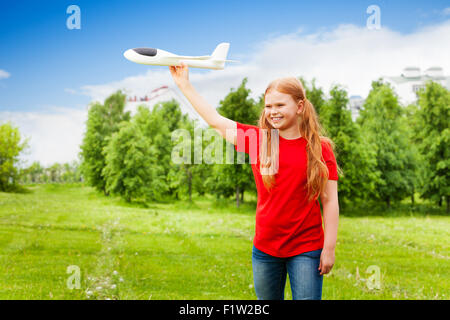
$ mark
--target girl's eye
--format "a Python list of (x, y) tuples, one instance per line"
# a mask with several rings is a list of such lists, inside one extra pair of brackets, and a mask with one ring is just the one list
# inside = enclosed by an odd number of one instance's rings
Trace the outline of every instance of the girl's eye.
[[(279, 108), (285, 105), (280, 104), (282, 105), (276, 105), (273, 107)], [(265, 106), (265, 108), (271, 108), (271, 106)]]

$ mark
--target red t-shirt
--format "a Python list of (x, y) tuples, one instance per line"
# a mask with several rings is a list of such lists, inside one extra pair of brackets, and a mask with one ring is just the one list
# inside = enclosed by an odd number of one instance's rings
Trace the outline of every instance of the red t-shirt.
[[(302, 137), (295, 139), (285, 139), (279, 136), (279, 167), (275, 179), (275, 185), (270, 194), (264, 186), (260, 172), (259, 155), (260, 138), (253, 139), (257, 142), (257, 148), (249, 147), (249, 136), (259, 137), (259, 127), (237, 122), (237, 143), (235, 147), (236, 151), (248, 153), (253, 163), (251, 164), (254, 176), (258, 194), (256, 217), (255, 235), (253, 243), (256, 248), (268, 254), (278, 257), (288, 257), (323, 248), (324, 238), (320, 205), (318, 200), (308, 202), (306, 189), (307, 175), (307, 152), (306, 147), (307, 141)], [(331, 147), (328, 143), (322, 142), (322, 154), (329, 171), (329, 180), (338, 180), (336, 160)], [(256, 161), (251, 158), (255, 156), (256, 149)]]

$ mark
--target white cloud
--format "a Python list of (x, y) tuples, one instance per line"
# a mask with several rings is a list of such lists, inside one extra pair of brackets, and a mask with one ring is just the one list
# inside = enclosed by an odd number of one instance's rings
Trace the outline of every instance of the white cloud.
[(37, 112), (18, 112), (0, 111), (0, 123), (10, 121), (13, 125), (18, 127), (23, 138), (29, 138), (29, 148), (24, 155), (20, 157), (28, 166), (33, 161), (40, 161), (43, 165), (47, 166), (56, 162), (64, 163), (77, 159), (77, 156), (85, 127), (85, 123), (87, 116), (87, 110), (78, 110), (69, 108), (53, 107), (47, 113)]
[(75, 95), (76, 94), (78, 94), (76, 90), (70, 88), (66, 88), (65, 87), (64, 92)]
[(10, 77), (10, 73), (4, 70), (0, 69), (0, 79), (5, 79)]
[(448, 7), (442, 10), (442, 15), (446, 16), (450, 15), (450, 7)]
[[(254, 98), (260, 95), (272, 79), (284, 76), (302, 76), (308, 80), (316, 77), (317, 82), (327, 93), (333, 84), (338, 83), (346, 87), (350, 95), (360, 95), (364, 97), (369, 93), (371, 81), (383, 76), (399, 76), (405, 66), (417, 66), (424, 70), (432, 66), (442, 66), (446, 74), (450, 73), (450, 19), (442, 24), (425, 27), (410, 34), (402, 34), (383, 27), (379, 30), (370, 30), (365, 27), (359, 27), (352, 25), (341, 25), (333, 30), (322, 29), (312, 34), (305, 34), (300, 27), (295, 33), (278, 36), (273, 36), (264, 42), (255, 45), (252, 53), (246, 56), (242, 64), (228, 64), (224, 70), (199, 73), (194, 69), (190, 69), (190, 79), (194, 86), (212, 105), (217, 106), (219, 102), (229, 91), (231, 87), (237, 87), (245, 76), (249, 78), (247, 86), (251, 89)], [(145, 95), (151, 90), (162, 85), (174, 85), (169, 71), (150, 69), (145, 73), (117, 81), (100, 85), (87, 85), (82, 88), (82, 92), (94, 99), (102, 100), (114, 91), (121, 88), (132, 94)], [(231, 43), (230, 58), (235, 54)]]

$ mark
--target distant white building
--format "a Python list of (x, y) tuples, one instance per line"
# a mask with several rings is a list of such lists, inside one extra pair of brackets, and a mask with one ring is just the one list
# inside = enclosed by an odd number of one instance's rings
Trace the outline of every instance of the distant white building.
[[(425, 87), (427, 81), (431, 80), (440, 84), (450, 90), (450, 76), (445, 76), (444, 73), (443, 68), (435, 66), (436, 67), (431, 67), (422, 72), (419, 67), (408, 67), (404, 68), (402, 74), (399, 76), (386, 76), (382, 77), (383, 81), (390, 83), (399, 98), (399, 102), (404, 106), (413, 103), (417, 100), (417, 93), (420, 89)], [(353, 122), (359, 115), (359, 113), (363, 106), (365, 101), (366, 100), (359, 96), (351, 96), (349, 99), (348, 107), (352, 114)]]
[(179, 92), (177, 88), (172, 88), (168, 86), (162, 86), (153, 90), (149, 94), (142, 97), (138, 97), (137, 95), (128, 95), (127, 98), (125, 108), (126, 111), (130, 111), (132, 115), (136, 113), (138, 106), (143, 105), (147, 106), (151, 110), (153, 106), (161, 102), (165, 102), (174, 99), (179, 103), (182, 114), (187, 114), (192, 119), (197, 119), (200, 126), (204, 127), (208, 126), (206, 122), (202, 119), (183, 95), (183, 94)]
[(425, 87), (427, 81), (431, 80), (440, 84), (450, 90), (450, 76), (445, 76), (444, 73), (443, 68), (436, 66), (435, 67), (431, 67), (422, 72), (419, 67), (408, 67), (404, 68), (403, 73), (399, 76), (386, 76), (382, 78), (386, 81), (390, 83), (399, 97), (400, 103), (407, 105), (416, 101), (417, 99), (417, 92), (421, 89)]
[(365, 101), (361, 96), (356, 96), (354, 95), (349, 98), (348, 108), (349, 108), (351, 112), (352, 119), (354, 122), (359, 115), (359, 113), (362, 108)]

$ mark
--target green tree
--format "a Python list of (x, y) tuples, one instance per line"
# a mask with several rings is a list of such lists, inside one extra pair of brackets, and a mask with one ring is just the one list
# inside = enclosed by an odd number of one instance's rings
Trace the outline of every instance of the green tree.
[(9, 122), (0, 125), (0, 191), (11, 191), (16, 187), (19, 179), (19, 171), (17, 167), (20, 153), (26, 148), (28, 147), (28, 140), (21, 141), (20, 133), (18, 128), (14, 126)]
[(124, 111), (126, 96), (121, 91), (117, 91), (106, 99), (103, 105), (97, 102), (91, 105), (88, 112), (88, 119), (86, 125), (86, 130), (81, 147), (81, 151), (80, 155), (82, 159), (82, 163), (81, 168), (84, 176), (89, 184), (98, 190), (107, 194), (106, 185), (106, 180), (102, 174), (103, 169), (106, 164), (105, 156), (103, 151), (113, 133), (117, 132), (119, 128), (119, 124), (123, 121), (129, 121), (130, 117), (130, 113)]
[(38, 183), (42, 182), (42, 176), (44, 172), (44, 168), (41, 165), (39, 161), (34, 161), (28, 169), (28, 173), (30, 176), (30, 181), (33, 183)]
[[(224, 164), (216, 164), (213, 170), (214, 174), (209, 178), (207, 182), (210, 188), (210, 192), (214, 194), (218, 197), (222, 196), (227, 197), (235, 193), (236, 201), (236, 206), (239, 207), (244, 198), (244, 192), (247, 190), (256, 191), (256, 188), (251, 167), (249, 164), (249, 157), (245, 153), (246, 164), (242, 165), (236, 163), (237, 157), (237, 152), (233, 150), (234, 159), (236, 164), (232, 165), (226, 163), (226, 148), (230, 148), (229, 143), (225, 143), (223, 155), (224, 157)], [(244, 78), (240, 85), (236, 90), (232, 88), (229, 93), (224, 99), (220, 101), (220, 105), (217, 109), (220, 114), (225, 117), (241, 123), (256, 125), (260, 114), (260, 106), (253, 99), (249, 97), (251, 90), (246, 88), (247, 78)]]
[(179, 104), (176, 100), (172, 99), (172, 100), (160, 103), (153, 110), (160, 112), (164, 118), (170, 132), (175, 130), (180, 127), (180, 123), (188, 119), (187, 115), (183, 115), (180, 108)]
[(412, 184), (411, 201), (412, 206), (416, 205), (415, 204), (415, 193), (420, 190), (421, 186), (425, 183), (423, 178), (425, 174), (426, 166), (423, 158), (419, 151), (418, 145), (415, 133), (419, 130), (420, 122), (417, 116), (418, 108), (418, 104), (411, 104), (406, 106), (404, 110), (404, 120), (408, 135), (409, 147), (412, 156), (416, 165), (414, 176), (414, 180)]
[(165, 189), (168, 196), (174, 197), (178, 197), (178, 193), (177, 191), (178, 185), (173, 182), (171, 172), (177, 169), (171, 161), (171, 154), (173, 147), (173, 143), (171, 139), (171, 132), (180, 127), (180, 123), (184, 121), (188, 117), (182, 114), (178, 102), (172, 100), (165, 102), (159, 103), (153, 106), (151, 111), (145, 107), (140, 110), (140, 116), (136, 118), (136, 119), (144, 134), (151, 139), (152, 143), (158, 151), (159, 162), (163, 170), (163, 175), (166, 180), (167, 189)]
[(61, 182), (62, 169), (63, 169), (61, 164), (57, 163), (52, 164), (48, 169), (50, 182), (54, 183), (55, 182)]
[(447, 203), (447, 213), (450, 213), (450, 131), (449, 127), (450, 111), (450, 91), (438, 83), (429, 81), (424, 90), (419, 91), (419, 96), (417, 114), (417, 124), (415, 128), (415, 139), (425, 167), (423, 171), (423, 184), (421, 190), (421, 197), (435, 201), (442, 205), (442, 199), (445, 198)]
[(79, 168), (79, 163), (75, 160), (71, 161), (73, 162), (61, 164), (63, 165), (62, 166), (61, 181), (67, 183), (73, 183), (80, 182), (81, 180), (81, 176)]
[(324, 95), (322, 88), (316, 86), (316, 80), (314, 77), (311, 82), (311, 84), (302, 77), (299, 77), (299, 79), (302, 83), (304, 87), (307, 99), (314, 105), (317, 114), (321, 115), (321, 111), (326, 101)]
[(328, 136), (335, 142), (336, 150), (335, 154), (337, 163), (342, 170), (339, 179), (339, 201), (343, 206), (356, 200), (364, 200), (372, 197), (375, 191), (375, 182), (378, 177), (376, 171), (376, 154), (367, 145), (361, 135), (360, 129), (358, 125), (352, 121), (351, 112), (347, 107), (349, 101), (347, 92), (339, 86), (335, 84), (330, 91), (330, 99), (323, 104), (321, 122), (326, 130)]
[[(197, 147), (197, 154), (202, 156), (205, 144), (202, 138), (204, 130), (199, 126), (197, 121), (186, 118), (182, 122), (179, 129), (181, 130), (174, 132), (172, 138), (175, 145), (173, 149), (175, 155), (172, 155), (172, 163), (173, 165), (169, 173), (169, 183), (171, 187), (177, 190), (176, 197), (178, 198), (184, 195), (188, 195), (189, 201), (192, 201), (192, 195), (195, 191), (202, 195), (207, 191), (204, 182), (209, 175), (208, 165), (202, 162), (200, 163), (196, 163), (195, 158)], [(175, 156), (182, 158), (184, 157), (184, 161), (181, 163), (173, 163), (174, 157)], [(188, 154), (184, 154), (184, 150), (188, 150)], [(204, 159), (198, 158), (197, 162)], [(180, 136), (176, 134), (181, 133)]]
[[(155, 123), (146, 107), (140, 106), (137, 113), (130, 122), (122, 122), (119, 127), (119, 131), (112, 136), (104, 151), (106, 159), (106, 165), (103, 171), (103, 175), (106, 179), (106, 191), (115, 194), (119, 194), (128, 202), (135, 200), (142, 200), (147, 201), (160, 199), (167, 190), (167, 186), (164, 174), (164, 169), (160, 162), (160, 152), (155, 141), (159, 136), (149, 136), (146, 132), (149, 128), (143, 124)], [(160, 129), (156, 126), (155, 130)]]
[(403, 110), (399, 103), (396, 95), (390, 85), (379, 80), (372, 82), (372, 88), (368, 96), (357, 120), (362, 128), (362, 133), (367, 139), (368, 144), (375, 150), (376, 154), (377, 165), (376, 170), (379, 177), (376, 182), (377, 198), (384, 201), (389, 208), (392, 201), (398, 201), (411, 194), (413, 191), (415, 176), (416, 166), (413, 153), (409, 148), (408, 133), (403, 120)]

